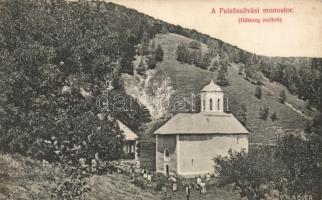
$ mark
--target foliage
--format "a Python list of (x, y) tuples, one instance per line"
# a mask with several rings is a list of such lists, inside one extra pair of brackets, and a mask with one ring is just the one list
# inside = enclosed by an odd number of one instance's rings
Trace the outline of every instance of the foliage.
[(273, 113), (270, 117), (273, 122), (277, 120), (278, 120), (276, 112), (273, 112)]
[(225, 65), (222, 65), (218, 73), (217, 82), (217, 84), (224, 87), (229, 85), (229, 83), (227, 77), (227, 70), (226, 72), (225, 67), (222, 67)]
[(261, 99), (262, 95), (262, 91), (260, 86), (258, 86), (255, 88), (255, 92), (254, 96), (259, 99)]
[(201, 49), (201, 43), (195, 40), (194, 40), (189, 43), (189, 47), (193, 49)]
[(286, 98), (286, 94), (285, 90), (281, 90), (279, 94), (279, 98), (281, 103), (285, 103), (287, 96)]
[(157, 62), (154, 56), (149, 56), (147, 62), (148, 69), (155, 69)]
[(238, 113), (238, 118), (241, 123), (245, 126), (247, 121), (247, 108), (245, 104), (242, 104)]
[(141, 59), (140, 63), (138, 65), (136, 70), (138, 74), (142, 76), (145, 75), (146, 70), (143, 60)]
[(178, 45), (176, 52), (177, 57), (177, 61), (183, 62), (186, 63), (193, 64), (197, 67), (199, 67), (203, 69), (207, 69), (211, 62), (211, 54), (212, 53), (208, 52), (203, 55), (201, 49), (202, 48), (195, 48), (189, 49), (187, 45), (182, 43)]
[(160, 173), (157, 173), (153, 178), (153, 182), (155, 182), (156, 183), (154, 189), (156, 191), (161, 191), (163, 186), (167, 184), (169, 183), (167, 182), (169, 182), (167, 177)]
[(315, 139), (311, 139), (303, 138), (302, 132), (297, 134), (288, 135), (279, 140), (276, 153), (277, 157), (287, 166), (288, 171), (290, 175), (288, 178), (288, 184), (287, 188), (290, 194), (294, 196), (298, 195), (313, 194), (314, 199), (320, 199), (322, 194), (320, 190), (321, 182), (321, 170), (318, 163), (321, 162), (320, 157), (322, 148), (321, 143), (318, 143)]
[(263, 120), (267, 120), (267, 119), (269, 115), (269, 107), (267, 106), (263, 106), (265, 107), (260, 107), (259, 116), (259, 118)]
[(248, 199), (261, 199), (268, 195), (272, 195), (277, 192), (277, 198), (282, 199), (283, 194), (292, 197), (296, 197), (303, 196), (308, 194), (313, 196), (313, 199), (321, 199), (321, 193), (320, 189), (321, 182), (320, 178), (321, 172), (318, 164), (320, 161), (321, 145), (314, 139), (307, 138), (301, 133), (286, 135), (279, 139), (276, 146), (263, 146), (253, 147), (254, 149), (248, 153), (244, 151), (240, 152), (235, 152), (229, 151), (228, 157), (215, 157), (215, 168), (218, 175), (220, 187), (233, 184), (240, 190), (241, 196), (247, 196)]
[(158, 46), (155, 52), (155, 60), (159, 62), (162, 62), (163, 60), (164, 53), (161, 45), (159, 43)]
[(219, 157), (221, 156), (215, 158), (215, 169), (218, 174), (219, 186), (235, 185), (235, 189), (239, 189), (241, 197), (245, 196), (249, 199), (259, 200), (263, 198), (269, 192), (265, 187), (275, 180), (276, 176), (283, 170), (282, 164), (274, 159), (273, 155), (273, 151), (271, 147), (264, 147), (259, 148), (252, 152), (247, 153), (244, 150), (240, 152), (233, 152), (230, 150), (227, 157)]

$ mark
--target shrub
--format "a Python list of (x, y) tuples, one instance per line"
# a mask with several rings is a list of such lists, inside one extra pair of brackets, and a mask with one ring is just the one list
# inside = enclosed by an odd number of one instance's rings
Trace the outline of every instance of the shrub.
[(148, 67), (148, 69), (155, 69), (157, 62), (157, 61), (154, 56), (149, 56), (148, 59), (147, 63)]
[(146, 70), (144, 64), (142, 60), (141, 60), (136, 70), (138, 74), (142, 76), (145, 75)]
[(272, 117), (270, 117), (273, 122), (277, 120), (277, 118), (278, 120), (277, 115), (275, 111), (271, 116)]
[(262, 95), (262, 92), (261, 87), (257, 86), (255, 90), (255, 94), (254, 94), (256, 98), (261, 99)]
[(189, 47), (193, 49), (200, 49), (201, 47), (201, 43), (197, 41), (194, 40), (189, 43)]
[(259, 118), (263, 120), (267, 120), (269, 113), (269, 107), (265, 106), (266, 107), (260, 107), (260, 109), (259, 116), (260, 114)]
[(133, 182), (133, 184), (141, 188), (145, 188), (145, 184), (144, 179), (140, 176), (139, 176), (135, 178)]
[(244, 125), (246, 125), (247, 119), (247, 109), (245, 104), (242, 104), (238, 114), (240, 122)]
[(155, 52), (155, 57), (156, 61), (160, 62), (164, 61), (163, 60), (164, 53), (161, 45), (159, 44)]
[(162, 187), (163, 186), (167, 184), (168, 184), (168, 178), (162, 174), (159, 173), (157, 174), (153, 177), (154, 181), (152, 181), (156, 183), (156, 184), (154, 188), (155, 191), (161, 191)]
[(283, 91), (280, 91), (279, 96), (280, 102), (284, 104), (286, 100), (287, 96), (286, 98), (286, 94), (285, 90), (281, 90)]

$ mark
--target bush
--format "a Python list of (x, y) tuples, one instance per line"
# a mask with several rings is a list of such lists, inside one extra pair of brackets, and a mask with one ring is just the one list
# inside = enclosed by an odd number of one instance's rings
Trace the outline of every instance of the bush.
[(271, 116), (272, 117), (270, 117), (273, 122), (277, 120), (277, 118), (278, 120), (277, 115), (275, 111)]
[(259, 118), (263, 120), (267, 120), (269, 113), (269, 107), (265, 106), (264, 109), (262, 106), (260, 109), (259, 116), (260, 114)]
[(140, 176), (139, 176), (135, 178), (133, 182), (133, 184), (141, 188), (145, 188), (145, 184), (144, 179)]
[(197, 41), (194, 40), (189, 43), (189, 47), (193, 49), (200, 49), (201, 47), (201, 43)]
[(238, 114), (239, 118), (239, 121), (244, 125), (246, 125), (247, 119), (247, 108), (245, 104), (242, 104)]
[(261, 87), (257, 86), (255, 90), (255, 94), (254, 94), (256, 98), (261, 99), (262, 95), (262, 92)]
[(145, 75), (146, 70), (144, 64), (142, 60), (141, 60), (136, 70), (138, 72), (136, 73), (142, 76)]
[(157, 61), (154, 56), (149, 56), (148, 59), (147, 63), (148, 67), (148, 69), (155, 69), (156, 67)]
[(152, 181), (156, 183), (156, 184), (154, 188), (155, 191), (161, 191), (161, 190), (163, 186), (168, 184), (168, 178), (162, 174), (159, 173), (157, 174), (153, 177), (154, 180)]
[(159, 44), (155, 52), (155, 57), (156, 61), (160, 62), (164, 61), (163, 60), (164, 53), (161, 45)]
[(286, 94), (285, 90), (281, 90), (283, 91), (280, 91), (279, 96), (280, 102), (284, 104), (286, 100), (287, 96), (286, 98)]

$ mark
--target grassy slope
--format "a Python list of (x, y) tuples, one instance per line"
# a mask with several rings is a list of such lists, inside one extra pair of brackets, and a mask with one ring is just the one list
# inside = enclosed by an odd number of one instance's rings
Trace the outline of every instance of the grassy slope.
[[(230, 106), (233, 114), (237, 114), (241, 104), (245, 103), (247, 107), (247, 128), (251, 131), (250, 140), (251, 143), (272, 143), (276, 138), (276, 136), (281, 128), (285, 131), (291, 131), (305, 126), (305, 118), (287, 106), (278, 102), (278, 93), (283, 87), (279, 84), (266, 82), (262, 90), (263, 94), (262, 99), (257, 99), (254, 95), (255, 88), (256, 86), (247, 81), (240, 75), (238, 75), (238, 70), (234, 67), (230, 66), (228, 70), (228, 78), (231, 85), (223, 88), (230, 101)], [(216, 74), (193, 66), (188, 64), (177, 62), (175, 53), (177, 45), (182, 42), (187, 43), (191, 41), (191, 39), (175, 34), (170, 33), (168, 34), (159, 34), (155, 39), (156, 43), (161, 44), (164, 50), (164, 60), (158, 67), (158, 73), (165, 74), (171, 78), (175, 89), (180, 92), (185, 93), (193, 92), (198, 93), (200, 89), (212, 79), (216, 80)], [(259, 108), (265, 105), (269, 106), (270, 110), (270, 113), (276, 112), (279, 120), (272, 122), (271, 120), (263, 121), (258, 118)], [(289, 94), (288, 95), (288, 102), (298, 108), (303, 108), (304, 102)], [(203, 45), (203, 51), (207, 48)]]
[[(62, 173), (57, 170), (53, 172), (53, 168), (49, 165), (43, 166), (41, 162), (37, 161), (18, 155), (5, 155), (0, 153), (0, 200), (12, 199), (17, 200), (23, 200), (42, 199), (40, 200), (50, 199), (50, 195), (49, 191), (57, 186), (58, 181), (62, 180)], [(142, 189), (130, 183), (129, 177), (119, 174), (114, 173), (100, 176), (94, 176), (90, 179), (90, 183), (92, 190), (86, 197), (87, 200), (157, 200), (161, 199), (161, 194), (150, 189)], [(228, 200), (236, 200), (240, 199), (238, 192), (233, 192), (212, 187), (207, 196), (200, 196), (197, 191), (192, 191), (192, 199), (198, 200), (199, 199), (205, 200), (209, 199)], [(174, 193), (170, 192), (172, 199), (181, 200), (185, 199), (184, 191), (181, 190)], [(7, 198), (10, 194), (11, 198)]]

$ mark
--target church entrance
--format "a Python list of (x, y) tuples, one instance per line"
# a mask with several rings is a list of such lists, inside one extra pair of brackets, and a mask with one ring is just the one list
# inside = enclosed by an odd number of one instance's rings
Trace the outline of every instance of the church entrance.
[(164, 167), (166, 176), (169, 176), (169, 165), (167, 164), (166, 163)]

